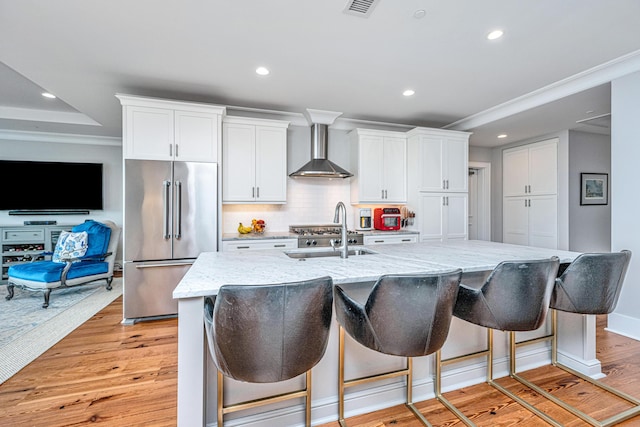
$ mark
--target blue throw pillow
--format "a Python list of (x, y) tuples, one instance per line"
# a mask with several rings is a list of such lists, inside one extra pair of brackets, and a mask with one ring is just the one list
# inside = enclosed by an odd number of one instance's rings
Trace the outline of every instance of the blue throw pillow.
[[(75, 258), (80, 258), (86, 254), (88, 242), (88, 233), (84, 231), (82, 232), (73, 232), (61, 231), (60, 235), (56, 244), (52, 259), (53, 262), (61, 263), (65, 263), (64, 259)], [(74, 260), (75, 263), (80, 260)]]
[(88, 257), (101, 255), (107, 252), (111, 234), (111, 228), (99, 222), (92, 220), (88, 220), (81, 224), (77, 225), (72, 228), (72, 232), (79, 232), (86, 231), (88, 235), (88, 247), (84, 257)]

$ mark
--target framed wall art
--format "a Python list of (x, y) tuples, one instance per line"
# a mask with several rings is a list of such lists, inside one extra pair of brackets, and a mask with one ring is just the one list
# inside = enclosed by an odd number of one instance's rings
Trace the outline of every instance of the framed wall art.
[(608, 205), (608, 173), (581, 173), (581, 186), (580, 205)]

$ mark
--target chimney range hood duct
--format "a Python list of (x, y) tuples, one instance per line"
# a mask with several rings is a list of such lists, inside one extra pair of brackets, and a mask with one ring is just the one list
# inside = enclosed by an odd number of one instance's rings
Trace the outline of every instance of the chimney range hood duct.
[(291, 177), (310, 177), (333, 178), (346, 178), (351, 177), (354, 175), (327, 159), (328, 131), (328, 124), (314, 123), (311, 126), (311, 160), (296, 171), (288, 175)]

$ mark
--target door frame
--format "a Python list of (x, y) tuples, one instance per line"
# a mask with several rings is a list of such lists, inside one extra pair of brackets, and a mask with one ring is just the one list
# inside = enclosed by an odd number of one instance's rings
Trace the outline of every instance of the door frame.
[(477, 197), (478, 209), (477, 232), (478, 241), (479, 240), (491, 241), (491, 163), (487, 162), (474, 162), (470, 161), (468, 164), (468, 168), (476, 169), (478, 172), (478, 192)]

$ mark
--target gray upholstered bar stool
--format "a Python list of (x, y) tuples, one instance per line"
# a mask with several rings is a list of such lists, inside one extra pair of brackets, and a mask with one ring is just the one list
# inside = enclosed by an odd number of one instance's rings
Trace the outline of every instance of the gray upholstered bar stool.
[[(552, 364), (578, 377), (631, 403), (632, 407), (600, 422), (577, 408), (566, 403), (529, 381), (516, 374), (515, 362), (510, 368), (512, 377), (559, 405), (593, 426), (611, 426), (640, 414), (640, 401), (625, 393), (593, 379), (569, 367), (558, 362), (557, 337), (557, 310), (570, 313), (595, 315), (612, 313), (617, 303), (631, 257), (631, 252), (626, 250), (614, 253), (587, 253), (579, 255), (557, 279), (555, 285), (550, 304), (552, 311), (552, 334), (544, 338), (551, 339)], [(514, 361), (516, 348), (527, 345), (531, 342), (516, 343), (512, 337), (510, 348), (511, 357)]]
[[(268, 285), (223, 285), (216, 296), (205, 298), (205, 328), (211, 356), (217, 368), (217, 426), (222, 427), (224, 414), (304, 396), (306, 405), (305, 415), (306, 427), (311, 425), (311, 369), (320, 361), (326, 349), (331, 321), (333, 305), (332, 279), (328, 276), (312, 280)], [(306, 372), (306, 384), (303, 390), (226, 406), (224, 404), (224, 375), (239, 381), (254, 383), (273, 383), (291, 379)]]
[[(339, 326), (339, 424), (345, 427), (344, 412), (345, 388), (373, 381), (403, 376), (407, 377), (406, 392), (406, 405), (424, 425), (432, 426), (415, 407), (412, 402), (412, 357), (431, 355), (444, 344), (448, 333), (461, 275), (460, 269), (440, 274), (392, 275), (381, 276), (374, 285), (365, 304), (361, 304), (349, 297), (340, 286), (335, 286), (335, 297), (336, 315)], [(406, 357), (406, 368), (400, 370), (344, 381), (345, 357), (345, 330), (355, 341), (375, 351), (386, 354)]]
[(484, 355), (487, 357), (487, 383), (540, 416), (550, 424), (559, 427), (563, 427), (548, 416), (538, 414), (530, 404), (493, 381), (493, 330), (510, 331), (531, 331), (539, 328), (544, 322), (549, 308), (549, 304), (560, 262), (556, 256), (549, 259), (500, 262), (482, 283), (465, 283), (465, 277), (460, 286), (454, 310), (454, 316), (474, 324), (487, 328), (487, 349), (470, 354), (457, 356), (442, 361), (440, 350), (436, 354), (436, 397), (468, 426), (476, 425), (448, 400), (441, 393), (442, 366)]

